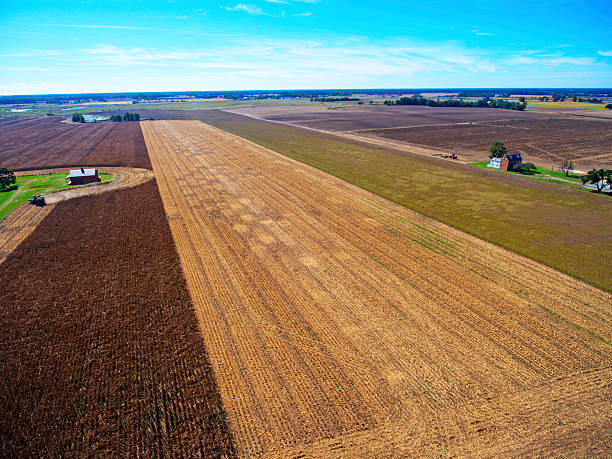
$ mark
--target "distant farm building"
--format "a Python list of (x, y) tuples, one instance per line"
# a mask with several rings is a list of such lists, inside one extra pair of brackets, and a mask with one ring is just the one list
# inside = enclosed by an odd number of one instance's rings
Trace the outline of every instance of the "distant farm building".
[(518, 154), (508, 154), (502, 159), (501, 164), (501, 169), (504, 170), (508, 171), (512, 171), (514, 167), (518, 164), (522, 163), (522, 157), (520, 153), (516, 153)]
[(74, 170), (70, 170), (69, 174), (65, 178), (69, 180), (71, 185), (78, 185), (100, 181), (97, 169), (87, 169), (81, 168)]
[(500, 169), (501, 165), (501, 158), (495, 157), (493, 159), (492, 157), (487, 167), (491, 168)]

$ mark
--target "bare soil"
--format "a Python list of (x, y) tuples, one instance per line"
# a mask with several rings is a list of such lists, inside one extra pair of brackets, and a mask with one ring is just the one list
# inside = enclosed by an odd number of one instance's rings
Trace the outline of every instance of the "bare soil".
[(342, 131), (382, 128), (448, 124), (500, 120), (523, 120), (541, 117), (541, 114), (498, 109), (447, 107), (406, 106), (365, 106), (357, 108), (350, 107), (332, 110), (317, 106), (303, 106), (301, 107), (252, 107), (227, 110), (231, 112), (252, 116), (258, 118), (333, 132)]
[(612, 313), (610, 294), (554, 270), (453, 229), (263, 147), (197, 121), (158, 121), (141, 123), (164, 204), (238, 453), (246, 457), (382, 457), (454, 454), (467, 456), (521, 454), (610, 454), (610, 413)]
[(128, 189), (59, 202), (28, 238), (0, 264), (0, 356), (0, 457), (232, 457), (233, 450), (213, 376), (155, 181), (151, 181)]
[(0, 166), (19, 171), (20, 170), (82, 166), (120, 166), (142, 168), (151, 168), (139, 125), (135, 122), (115, 123), (108, 122), (98, 123), (62, 123), (60, 118), (42, 117), (0, 119)]
[(540, 119), (481, 122), (470, 125), (452, 125), (358, 131), (353, 134), (383, 139), (456, 153), (465, 160), (482, 161), (488, 159), (488, 148), (494, 140), (502, 140), (510, 152), (521, 151), (525, 160), (544, 166), (554, 166), (558, 168), (565, 159), (574, 160), (578, 170), (588, 170), (594, 167), (612, 168), (612, 122), (604, 120), (588, 118), (549, 117)]

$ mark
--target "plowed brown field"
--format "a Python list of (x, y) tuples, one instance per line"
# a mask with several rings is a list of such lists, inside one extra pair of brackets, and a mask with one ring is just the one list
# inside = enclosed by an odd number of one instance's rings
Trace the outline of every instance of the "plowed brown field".
[(197, 121), (150, 121), (141, 123), (154, 170), (238, 452), (245, 456), (384, 456), (436, 454), (499, 454), (519, 451), (523, 438), (528, 451), (548, 452), (574, 450), (596, 454), (610, 453), (612, 296), (564, 274), (443, 225), (287, 157)]
[(0, 167), (6, 167), (15, 170), (25, 170), (29, 169), (84, 166), (124, 166), (150, 169), (150, 164), (139, 125), (133, 122), (119, 123), (63, 123), (57, 118), (31, 117), (33, 118), (4, 119), (0, 121)]
[[(138, 186), (59, 202), (28, 238), (0, 264), (0, 457), (144, 457), (233, 457), (233, 450), (212, 372), (155, 181), (151, 180)], [(42, 210), (29, 205), (23, 209)]]
[(371, 137), (375, 140), (389, 140), (392, 144), (396, 143), (436, 149), (446, 152), (458, 153), (462, 159), (469, 161), (480, 161), (488, 159), (488, 149), (494, 139), (504, 142), (509, 152), (521, 151), (526, 160), (539, 164), (559, 168), (564, 159), (573, 160), (577, 169), (586, 171), (592, 168), (612, 168), (612, 125), (609, 120), (583, 118), (553, 117), (547, 119), (519, 119), (499, 121), (478, 122), (471, 125), (461, 124), (451, 124), (440, 126), (423, 126), (411, 128), (374, 129), (351, 131), (361, 138)]

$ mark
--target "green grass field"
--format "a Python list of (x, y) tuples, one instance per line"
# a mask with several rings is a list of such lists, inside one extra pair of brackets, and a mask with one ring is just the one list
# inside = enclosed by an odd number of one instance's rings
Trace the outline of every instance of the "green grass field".
[[(13, 210), (30, 199), (36, 194), (43, 194), (66, 189), (86, 186), (88, 185), (80, 185), (76, 186), (67, 184), (65, 179), (66, 173), (60, 174), (50, 174), (23, 176), (17, 177), (17, 189), (9, 191), (0, 192), (0, 222)], [(102, 181), (105, 182), (112, 180), (112, 175), (101, 173), (99, 175)]]
[(70, 105), (34, 104), (19, 106), (18, 108), (28, 109), (28, 111), (22, 112), (10, 112), (11, 107), (6, 107), (0, 108), (0, 117), (44, 115), (51, 113), (56, 116), (68, 117), (75, 113), (80, 113), (84, 114), (105, 112), (117, 110), (125, 110), (129, 111), (138, 110), (205, 110), (239, 108), (255, 106), (277, 105), (313, 105), (318, 103), (312, 102), (308, 99), (284, 100), (272, 99), (250, 100), (233, 100), (217, 99), (203, 101), (184, 103), (167, 103), (163, 102), (155, 103), (150, 103), (99, 105), (89, 105), (83, 106), (75, 104), (73, 109)]
[(527, 108), (531, 107), (536, 108), (536, 107), (551, 108), (573, 108), (596, 109), (604, 109), (606, 104), (601, 104), (582, 102), (565, 101), (563, 102), (553, 102), (527, 101)]
[(612, 218), (612, 201), (610, 197), (574, 189), (572, 184), (547, 183), (513, 174), (502, 174), (495, 171), (346, 140), (333, 136), (294, 127), (255, 120), (231, 113), (210, 111), (198, 114), (199, 119), (297, 160), (320, 169), (408, 208), (481, 238), (548, 265), (606, 290), (612, 292)]

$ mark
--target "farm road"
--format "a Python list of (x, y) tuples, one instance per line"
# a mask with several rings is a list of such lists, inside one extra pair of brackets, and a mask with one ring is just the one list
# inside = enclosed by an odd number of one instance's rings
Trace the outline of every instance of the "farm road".
[[(605, 433), (611, 419), (605, 410), (611, 385), (612, 295), (542, 265), (448, 227), (282, 155), (198, 121), (146, 121), (141, 124), (164, 205), (238, 453), (244, 457), (331, 456), (405, 456), (437, 448), (473, 456), (483, 444), (491, 456), (508, 451), (509, 439), (518, 443), (528, 432), (539, 432), (531, 438), (533, 450), (554, 455), (577, 443), (595, 455), (611, 452)], [(543, 408), (549, 399), (557, 400), (553, 410)], [(581, 429), (573, 422), (554, 422), (580, 418)]]

